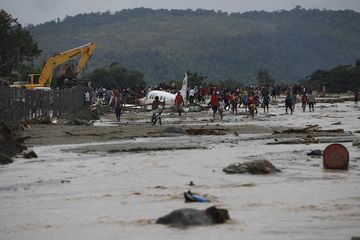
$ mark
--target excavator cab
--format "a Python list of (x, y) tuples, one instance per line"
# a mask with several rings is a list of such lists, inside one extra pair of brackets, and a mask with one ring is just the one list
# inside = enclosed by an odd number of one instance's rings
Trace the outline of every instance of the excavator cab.
[(28, 77), (28, 81), (29, 79), (28, 83), (33, 84), (39, 84), (40, 74), (29, 74)]
[(67, 63), (65, 63), (62, 70), (61, 71), (60, 77), (58, 80), (58, 87), (61, 88), (65, 87), (67, 88), (76, 85), (76, 77), (72, 67), (71, 64)]

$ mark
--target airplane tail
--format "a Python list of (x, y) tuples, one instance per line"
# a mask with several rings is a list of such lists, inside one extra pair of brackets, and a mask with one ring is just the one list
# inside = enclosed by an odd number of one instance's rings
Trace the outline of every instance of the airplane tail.
[(180, 93), (182, 96), (185, 102), (186, 98), (187, 90), (188, 81), (188, 77), (186, 73), (185, 72), (185, 76), (183, 80), (182, 87)]

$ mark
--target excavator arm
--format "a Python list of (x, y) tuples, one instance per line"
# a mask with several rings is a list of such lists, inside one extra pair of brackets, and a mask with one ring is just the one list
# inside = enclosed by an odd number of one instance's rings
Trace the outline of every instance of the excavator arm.
[(28, 89), (33, 89), (37, 87), (50, 87), (52, 81), (53, 73), (56, 67), (69, 61), (77, 56), (81, 56), (76, 70), (74, 74), (74, 78), (76, 79), (85, 67), (87, 63), (91, 57), (96, 47), (96, 43), (88, 43), (88, 44), (75, 48), (69, 50), (61, 53), (59, 53), (52, 57), (48, 59), (48, 60), (44, 66), (42, 71), (37, 82), (35, 79), (36, 74), (30, 74), (30, 83), (26, 84), (15, 84), (10, 87), (25, 87)]
[(95, 43), (89, 43), (89, 45), (87, 51), (83, 53), (78, 63), (75, 74), (75, 80), (79, 76), (86, 66), (87, 63), (90, 59), (94, 51), (95, 51), (96, 45)]

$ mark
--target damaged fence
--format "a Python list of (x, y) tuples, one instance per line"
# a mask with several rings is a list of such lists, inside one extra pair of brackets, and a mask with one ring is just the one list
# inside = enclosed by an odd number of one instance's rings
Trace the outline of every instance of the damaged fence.
[(34, 119), (45, 116), (56, 117), (67, 115), (74, 114), (84, 108), (85, 104), (84, 99), (85, 92), (89, 89), (82, 87), (75, 87), (67, 89), (55, 90), (32, 90), (3, 87), (0, 87), (0, 120), (4, 120), (13, 121)]

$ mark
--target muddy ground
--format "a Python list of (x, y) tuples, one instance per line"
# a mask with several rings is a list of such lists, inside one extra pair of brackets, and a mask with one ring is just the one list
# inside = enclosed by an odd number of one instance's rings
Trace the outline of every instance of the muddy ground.
[(268, 133), (285, 128), (280, 126), (272, 127), (260, 126), (250, 122), (236, 125), (223, 125), (228, 121), (217, 119), (213, 121), (211, 115), (207, 112), (188, 113), (180, 118), (169, 110), (163, 114), (163, 125), (152, 125), (150, 121), (151, 116), (151, 112), (138, 112), (140, 113), (128, 112), (124, 113), (120, 122), (116, 122), (114, 114), (108, 113), (102, 116), (100, 120), (95, 122), (93, 126), (57, 124), (34, 124), (25, 129), (25, 135), (30, 137), (25, 141), (28, 146), (50, 145), (61, 144), (73, 144), (93, 142), (99, 142), (126, 139), (153, 137), (175, 137), (181, 135), (215, 135), (238, 134), (263, 133)]

